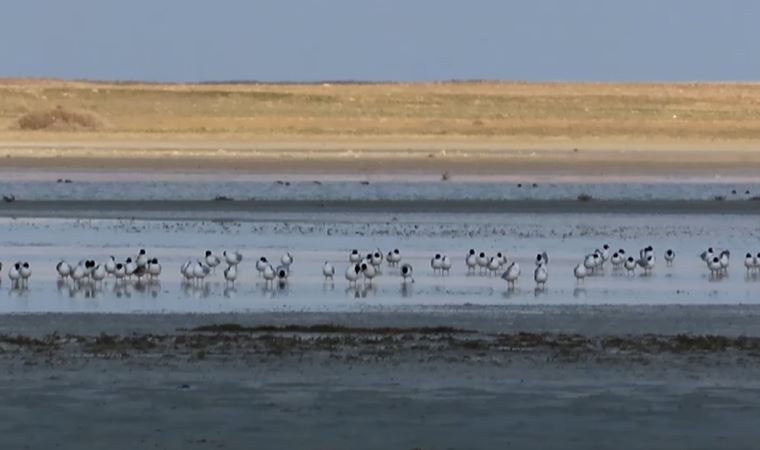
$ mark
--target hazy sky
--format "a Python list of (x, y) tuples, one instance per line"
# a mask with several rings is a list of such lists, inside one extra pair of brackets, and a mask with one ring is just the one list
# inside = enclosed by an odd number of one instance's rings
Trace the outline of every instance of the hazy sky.
[(574, 80), (760, 80), (760, 1), (748, 0), (321, 0), (3, 0), (0, 10), (0, 76), (21, 76), (172, 81), (235, 80), (430, 80), (455, 79)]

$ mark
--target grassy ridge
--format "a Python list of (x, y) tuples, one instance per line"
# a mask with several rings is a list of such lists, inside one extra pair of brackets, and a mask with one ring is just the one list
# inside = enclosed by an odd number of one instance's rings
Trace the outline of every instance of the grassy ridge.
[[(92, 115), (98, 119), (91, 132), (104, 135), (165, 137), (203, 135), (232, 137), (273, 136), (449, 136), (606, 137), (730, 139), (760, 139), (760, 84), (650, 84), (512, 83), (480, 82), (406, 84), (205, 84), (197, 85), (69, 82), (41, 80), (0, 80), (0, 137), (44, 136), (45, 130), (27, 131), (22, 126), (25, 115), (43, 113), (57, 109)], [(57, 124), (51, 131), (67, 131), (65, 125)], [(83, 132), (81, 126), (68, 131)]]

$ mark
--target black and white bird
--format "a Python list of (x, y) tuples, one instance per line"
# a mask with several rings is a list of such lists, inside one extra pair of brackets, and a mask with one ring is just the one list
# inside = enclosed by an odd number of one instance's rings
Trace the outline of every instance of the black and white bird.
[(238, 251), (234, 251), (224, 250), (223, 255), (228, 266), (236, 265), (240, 264), (244, 256)]
[(349, 284), (355, 286), (362, 274), (361, 265), (357, 263), (358, 264), (349, 264), (345, 272), (345, 277)]
[(56, 265), (56, 270), (58, 274), (61, 279), (66, 279), (71, 275), (72, 269), (70, 265), (66, 262), (66, 261), (62, 260)]
[(215, 268), (221, 263), (221, 259), (210, 250), (206, 250), (204, 254), (204, 259), (205, 263), (211, 270), (215, 272)]
[(665, 253), (664, 257), (667, 266), (672, 266), (675, 260), (676, 255), (674, 251), (672, 249), (668, 249)]
[(413, 272), (413, 268), (410, 264), (406, 263), (401, 266), (401, 270), (400, 270), (404, 283), (405, 283), (410, 280), (413, 284), (414, 283)]
[(544, 250), (542, 253), (537, 254), (535, 261), (536, 266), (544, 265), (548, 265), (549, 260), (548, 255)]
[(237, 270), (237, 265), (231, 265), (226, 268), (223, 273), (225, 279), (225, 283), (234, 285), (236, 281), (238, 275)]
[(515, 261), (510, 264), (507, 268), (505, 272), (503, 273), (501, 278), (507, 281), (509, 287), (514, 288), (519, 277), (520, 273), (520, 268), (519, 264)]

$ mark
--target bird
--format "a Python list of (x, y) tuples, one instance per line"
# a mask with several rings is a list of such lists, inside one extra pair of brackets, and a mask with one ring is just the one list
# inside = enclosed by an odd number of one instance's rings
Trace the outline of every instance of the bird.
[(200, 261), (196, 261), (193, 267), (193, 275), (195, 279), (199, 282), (203, 283), (205, 277), (209, 275), (210, 271), (210, 268)]
[(405, 283), (409, 280), (413, 283), (414, 283), (413, 272), (413, 268), (410, 264), (406, 263), (401, 266), (401, 273), (404, 283)]
[(236, 251), (232, 251), (224, 250), (223, 252), (223, 256), (226, 262), (229, 266), (233, 265), (237, 265), (243, 260), (243, 256), (240, 252)]
[(749, 253), (746, 253), (744, 261), (744, 265), (748, 273), (754, 269), (755, 267), (755, 259), (752, 254), (748, 252)]
[[(182, 264), (180, 268), (180, 272), (183, 277), (185, 282), (190, 282), (194, 280), (193, 266), (193, 262), (191, 260), (187, 260), (186, 262)], [(119, 263), (116, 270), (118, 270), (121, 263)]]
[(364, 277), (371, 286), (373, 278), (377, 275), (377, 272), (374, 266), (365, 262), (364, 261), (361, 265), (362, 272)]
[(588, 273), (592, 273), (597, 266), (597, 259), (600, 257), (595, 253), (591, 253), (593, 254), (587, 254), (584, 259), (583, 264), (587, 272)]
[(722, 270), (722, 266), (721, 264), (720, 257), (719, 256), (714, 256), (710, 259), (708, 263), (708, 267), (711, 273), (711, 276), (716, 276), (720, 274)]
[(96, 265), (91, 273), (92, 279), (96, 284), (102, 282), (105, 278), (107, 274), (107, 273), (104, 266), (99, 264), (97, 265)]
[(536, 266), (534, 272), (534, 281), (536, 282), (537, 286), (543, 288), (548, 280), (548, 271), (546, 265), (542, 264)]
[(375, 266), (377, 272), (378, 270), (379, 273), (379, 269), (383, 261), (383, 253), (378, 249), (373, 253), (371, 254), (369, 259), (372, 265)]
[(128, 257), (125, 261), (124, 265), (125, 273), (126, 276), (131, 278), (131, 277), (137, 269), (137, 264), (131, 259), (133, 258)]
[(274, 269), (271, 264), (268, 264), (264, 269), (262, 272), (262, 275), (265, 280), (266, 284), (269, 284), (273, 282), (273, 281), (276, 277), (276, 273)]
[(701, 253), (700, 256), (703, 262), (707, 263), (709, 265), (713, 259), (714, 251), (712, 247), (709, 247), (709, 248)]
[(727, 272), (727, 271), (729, 264), (730, 252), (729, 250), (725, 250), (720, 253), (719, 260), (722, 272)]
[(23, 262), (20, 267), (19, 272), (21, 276), (21, 279), (22, 283), (27, 284), (32, 274), (32, 271), (29, 263), (27, 262)]
[(147, 253), (145, 249), (140, 249), (136, 258), (135, 259), (135, 263), (137, 267), (144, 267), (146, 266), (148, 262), (148, 258)]
[(468, 269), (468, 273), (473, 272), (478, 265), (478, 259), (476, 253), (474, 249), (470, 249), (465, 258), (465, 263)]
[(357, 249), (353, 249), (349, 255), (349, 262), (355, 264), (359, 263), (360, 262), (362, 258), (360, 253)]
[(477, 263), (479, 267), (481, 272), (488, 267), (489, 260), (487, 257), (485, 252), (480, 252), (477, 257)]
[(230, 265), (224, 270), (223, 274), (225, 279), (225, 283), (234, 285), (237, 278), (237, 265)]
[(638, 260), (638, 265), (644, 269), (645, 274), (650, 273), (653, 269), (655, 265), (655, 260), (653, 254), (647, 254)]
[(113, 274), (117, 281), (122, 281), (126, 276), (126, 271), (125, 264), (120, 262), (116, 263)]
[(587, 274), (587, 270), (584, 263), (580, 263), (575, 266), (573, 273), (575, 277), (578, 282), (582, 282), (585, 278)]
[(281, 264), (281, 266), (287, 270), (289, 273), (290, 269), (290, 268), (294, 261), (294, 259), (290, 252), (286, 252), (286, 253), (282, 255), (280, 260)]
[(676, 256), (674, 251), (672, 249), (668, 249), (665, 253), (664, 258), (666, 262), (666, 265), (671, 266), (672, 266)]
[(260, 276), (261, 275), (262, 275), (265, 269), (269, 266), (269, 262), (267, 258), (262, 256), (257, 260), (256, 265), (256, 269)]
[(448, 256), (444, 255), (442, 259), (441, 272), (444, 273), (449, 274), (452, 266), (452, 262)]
[(544, 250), (542, 253), (537, 254), (535, 262), (536, 266), (544, 265), (548, 265), (548, 261), (549, 259), (547, 254)]
[(398, 265), (400, 263), (401, 259), (401, 255), (399, 249), (395, 249), (391, 252), (389, 252), (386, 259), (389, 265), (389, 266), (394, 267)]
[(349, 285), (355, 285), (360, 277), (362, 272), (360, 264), (350, 264), (347, 268), (345, 272), (345, 277), (349, 283)]
[(613, 266), (613, 269), (620, 269), (624, 262), (624, 259), (622, 255), (618, 252), (614, 252), (612, 256), (611, 257), (611, 262)]
[(328, 279), (332, 281), (335, 273), (335, 269), (334, 266), (327, 261), (325, 261), (323, 266), (322, 268), (322, 272), (326, 280)]
[(210, 250), (206, 250), (204, 254), (204, 256), (205, 264), (214, 271), (217, 266), (221, 263), (221, 259)]
[(279, 283), (283, 285), (287, 283), (289, 274), (289, 270), (287, 266), (283, 265), (277, 267), (276, 271), (276, 275)]
[(441, 254), (435, 254), (433, 258), (431, 258), (430, 264), (432, 269), (433, 269), (434, 274), (438, 273), (439, 270), (442, 270), (443, 263), (442, 256)]
[(509, 287), (514, 287), (517, 280), (518, 280), (520, 273), (520, 265), (515, 261), (508, 266), (506, 270), (502, 275), (502, 279), (506, 280)]
[(80, 263), (71, 270), (70, 276), (72, 280), (76, 283), (78, 283), (87, 276), (87, 273), (83, 263)]
[(610, 247), (608, 244), (604, 244), (600, 253), (603, 261), (603, 263), (609, 260), (610, 258)]
[(62, 260), (56, 265), (56, 269), (60, 278), (64, 279), (68, 278), (71, 274), (72, 270), (71, 266), (66, 262)]
[(632, 257), (634, 256), (629, 256), (625, 261), (624, 266), (627, 271), (629, 274), (633, 274), (635, 270), (636, 264), (636, 260)]
[(106, 262), (104, 267), (106, 271), (107, 274), (113, 275), (115, 270), (116, 262), (116, 261), (114, 256), (110, 256), (108, 260)]
[(148, 275), (152, 279), (158, 278), (161, 274), (162, 268), (157, 258), (152, 258), (149, 262), (147, 268)]
[(18, 286), (20, 281), (22, 277), (20, 272), (21, 266), (21, 262), (16, 262), (9, 268), (8, 276), (14, 286)]
[(493, 256), (495, 257), (491, 257), (488, 263), (487, 268), (490, 274), (493, 275), (502, 267), (502, 263), (501, 259), (498, 258), (498, 256)]

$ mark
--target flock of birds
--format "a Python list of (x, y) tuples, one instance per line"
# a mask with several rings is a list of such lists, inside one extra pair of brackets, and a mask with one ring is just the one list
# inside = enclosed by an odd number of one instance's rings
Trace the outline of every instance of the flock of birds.
[[(134, 279), (140, 282), (157, 280), (163, 271), (158, 258), (149, 256), (145, 249), (140, 249), (136, 254), (121, 261), (112, 256), (101, 264), (92, 259), (84, 259), (73, 265), (62, 259), (55, 267), (61, 280), (70, 281), (79, 286), (89, 283), (97, 286), (110, 276), (118, 283)], [(634, 275), (637, 270), (650, 275), (655, 268), (657, 260), (653, 246), (648, 246), (640, 249), (637, 256), (629, 255), (623, 248), (613, 252), (607, 243), (594, 251), (585, 255), (573, 269), (573, 274), (578, 283), (583, 283), (586, 277), (602, 272), (609, 262), (613, 271)], [(371, 285), (374, 279), (382, 274), (384, 262), (388, 267), (397, 268), (403, 283), (414, 283), (414, 268), (409, 262), (402, 262), (402, 254), (398, 248), (385, 254), (378, 249), (367, 254), (355, 249), (349, 252), (344, 276), (350, 286)], [(219, 254), (207, 249), (200, 258), (187, 260), (179, 267), (183, 282), (189, 285), (200, 285), (221, 266), (225, 283), (234, 285), (239, 275), (239, 266), (243, 259), (242, 252), (226, 250)], [(500, 252), (490, 255), (470, 249), (463, 258), (468, 273), (501, 277), (513, 289), (521, 276), (521, 267), (517, 261), (509, 261), (505, 252)], [(281, 285), (287, 284), (295, 258), (290, 252), (285, 252), (276, 264), (265, 257), (260, 257), (255, 264), (256, 270), (267, 286), (277, 283)], [(727, 273), (731, 254), (729, 250), (720, 250), (710, 247), (701, 253), (700, 257), (712, 277), (719, 277)], [(549, 256), (546, 251), (536, 254), (533, 279), (538, 289), (544, 289), (549, 279)], [(31, 265), (27, 262), (20, 261), (12, 264), (7, 275), (15, 287), (26, 287), (32, 275)], [(434, 274), (448, 275), (454, 263), (448, 255), (437, 253), (430, 260), (430, 266)], [(745, 253), (744, 265), (748, 272), (760, 273), (760, 254)], [(326, 281), (333, 281), (337, 270), (331, 262), (325, 261), (322, 267), (322, 274)], [(666, 265), (672, 266), (677, 258), (673, 249), (667, 249), (663, 255)], [(0, 262), (0, 274), (3, 268)]]

